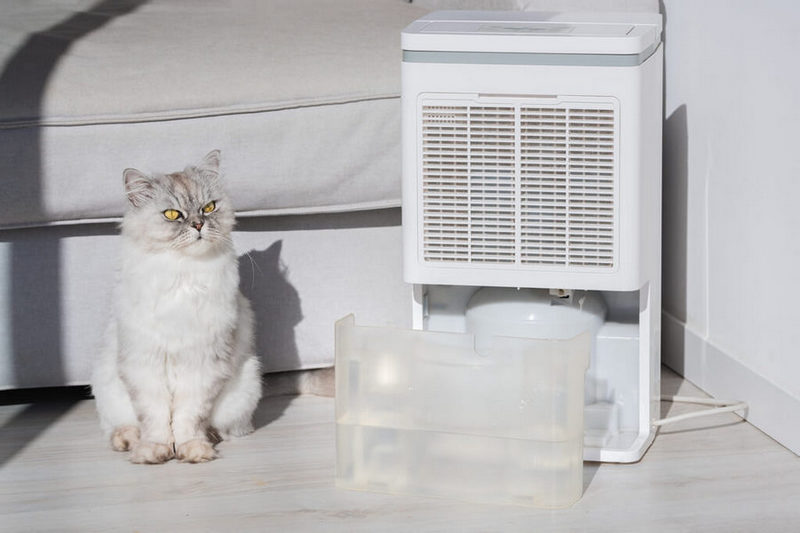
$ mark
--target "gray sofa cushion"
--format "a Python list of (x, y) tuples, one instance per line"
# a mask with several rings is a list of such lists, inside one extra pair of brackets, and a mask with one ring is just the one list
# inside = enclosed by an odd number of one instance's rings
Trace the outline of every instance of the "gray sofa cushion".
[(214, 148), (221, 148), (230, 191), (241, 214), (308, 213), (399, 205), (399, 101), (400, 29), (427, 11), (401, 0), (241, 0), (187, 4), (180, 0), (99, 2), (73, 1), (74, 12), (57, 3), (4, 3), (0, 24), (0, 174), (4, 187), (4, 209), (0, 211), (0, 228), (112, 219), (122, 214), (121, 170), (137, 165), (144, 170), (175, 170)]

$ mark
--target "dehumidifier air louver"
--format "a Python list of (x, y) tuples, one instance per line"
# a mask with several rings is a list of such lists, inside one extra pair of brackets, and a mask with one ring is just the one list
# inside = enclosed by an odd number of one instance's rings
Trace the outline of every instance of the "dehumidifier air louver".
[[(411, 24), (402, 34), (403, 194), (404, 276), (414, 286), (414, 327), (422, 330), (471, 331), (470, 305), (491, 300), (493, 315), (504, 314), (503, 299), (521, 306), (517, 292), (478, 296), (478, 288), (543, 289), (530, 293), (528, 308), (518, 308), (528, 322), (553, 323), (548, 311), (570, 306), (582, 310), (586, 302), (596, 301), (598, 318), (586, 381), (584, 457), (588, 460), (628, 462), (640, 459), (654, 438), (653, 421), (659, 416), (662, 78), (661, 17), (656, 14), (575, 14), (455, 11), (433, 13)], [(504, 324), (515, 322), (513, 313)]]

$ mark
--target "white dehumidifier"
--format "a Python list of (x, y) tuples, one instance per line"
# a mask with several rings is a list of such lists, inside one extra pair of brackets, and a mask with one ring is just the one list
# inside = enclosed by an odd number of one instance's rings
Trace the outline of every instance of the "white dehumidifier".
[[(576, 14), (454, 11), (433, 13), (407, 26), (402, 36), (403, 195), (404, 279), (414, 285), (414, 328), (429, 330), (468, 331), (467, 314), (500, 315), (517, 336), (529, 326), (533, 336), (560, 334), (543, 325), (554, 321), (549, 312), (592, 302), (591, 313), (599, 318), (585, 388), (585, 460), (631, 463), (640, 459), (654, 438), (652, 422), (659, 417), (660, 376), (661, 194), (662, 71), (661, 16), (657, 14)], [(477, 295), (481, 309), (474, 308), (476, 287), (511, 287)], [(494, 331), (504, 332), (499, 322)]]
[(357, 326), (350, 315), (336, 325), (337, 485), (348, 488), (452, 496), (468, 500), (556, 507), (570, 506), (582, 495), (582, 461), (637, 462), (652, 443), (659, 414), (662, 76), (661, 17), (655, 14), (576, 14), (456, 11), (431, 13), (403, 31), (402, 96), (404, 278), (413, 285), (413, 330)]

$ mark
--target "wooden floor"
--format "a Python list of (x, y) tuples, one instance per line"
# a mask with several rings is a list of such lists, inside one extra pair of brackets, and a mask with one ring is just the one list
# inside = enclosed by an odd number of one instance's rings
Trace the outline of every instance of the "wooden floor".
[[(256, 433), (244, 439), (219, 444), (222, 458), (209, 464), (190, 465), (173, 462), (156, 467), (128, 464), (124, 454), (112, 452), (100, 436), (91, 400), (0, 407), (0, 531), (140, 531), (144, 532), (215, 531), (230, 533), (242, 531), (535, 531), (650, 532), (655, 531), (800, 532), (800, 459), (735, 415), (725, 414), (665, 426), (644, 459), (633, 465), (584, 464), (585, 495), (571, 510), (545, 511), (521, 507), (466, 504), (453, 501), (346, 491), (334, 488), (334, 400), (313, 396), (267, 398), (258, 412)], [(698, 390), (665, 369), (663, 376), (664, 394), (699, 395)], [(698, 407), (664, 403), (663, 413), (676, 414)]]

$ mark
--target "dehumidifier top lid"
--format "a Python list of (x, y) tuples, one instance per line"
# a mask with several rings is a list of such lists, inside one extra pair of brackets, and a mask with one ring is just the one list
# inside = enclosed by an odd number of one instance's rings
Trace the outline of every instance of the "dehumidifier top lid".
[(402, 33), (402, 48), (406, 51), (530, 53), (543, 54), (584, 54), (641, 55), (653, 50), (660, 42), (662, 26), (661, 15), (656, 13), (614, 13), (610, 12), (584, 13), (567, 13), (508, 11), (437, 11), (420, 18), (405, 28)]

